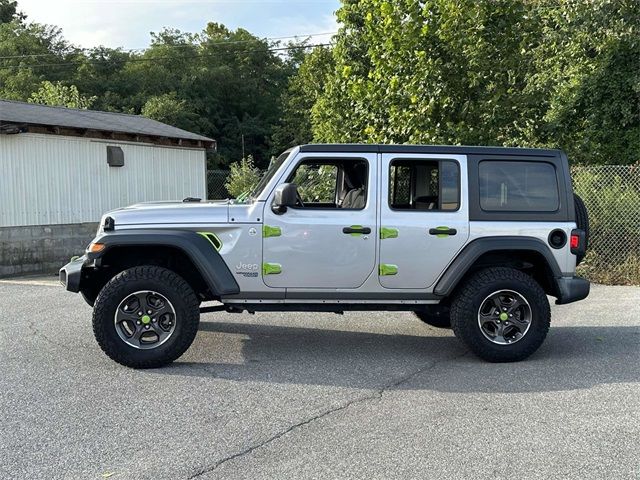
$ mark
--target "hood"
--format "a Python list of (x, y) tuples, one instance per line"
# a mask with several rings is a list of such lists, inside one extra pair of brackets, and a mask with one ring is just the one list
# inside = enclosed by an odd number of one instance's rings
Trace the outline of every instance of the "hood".
[(221, 201), (195, 202), (160, 202), (140, 203), (108, 212), (103, 218), (101, 224), (104, 225), (104, 217), (108, 216), (114, 219), (116, 228), (125, 225), (161, 225), (215, 223), (228, 223), (229, 200)]

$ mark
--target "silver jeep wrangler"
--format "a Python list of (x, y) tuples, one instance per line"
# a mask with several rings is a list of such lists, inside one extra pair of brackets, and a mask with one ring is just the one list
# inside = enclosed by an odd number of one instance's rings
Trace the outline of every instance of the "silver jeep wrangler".
[(69, 291), (80, 292), (93, 309), (93, 327), (99, 346), (115, 361), (133, 368), (160, 367), (182, 356), (195, 338), (201, 313), (216, 311), (238, 312), (275, 311), (342, 312), (348, 310), (413, 311), (424, 323), (450, 329), (478, 356), (492, 362), (518, 361), (529, 356), (542, 344), (550, 325), (549, 294), (559, 305), (583, 299), (589, 294), (589, 282), (574, 275), (576, 266), (586, 252), (589, 218), (581, 200), (573, 194), (567, 155), (558, 150), (475, 147), (397, 145), (314, 145), (294, 147), (279, 156), (253, 191), (234, 200), (205, 202), (189, 198), (182, 202), (140, 204), (107, 213), (85, 255), (60, 269), (60, 279)]

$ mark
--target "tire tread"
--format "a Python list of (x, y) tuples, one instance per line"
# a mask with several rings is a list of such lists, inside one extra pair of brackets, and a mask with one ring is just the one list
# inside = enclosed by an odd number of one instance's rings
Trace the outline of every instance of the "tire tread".
[[(143, 369), (160, 367), (170, 363), (177, 359), (189, 348), (197, 333), (199, 321), (199, 302), (193, 290), (186, 281), (172, 271), (165, 268), (151, 265), (144, 265), (124, 270), (111, 279), (100, 292), (95, 302), (93, 314), (93, 329), (95, 337), (101, 349), (113, 360), (127, 367)], [(182, 299), (186, 307), (186, 318), (179, 318), (182, 325), (181, 333), (166, 354), (161, 357), (140, 359), (137, 350), (131, 351), (118, 344), (108, 336), (105, 329), (113, 321), (109, 311), (113, 308), (112, 303), (119, 298), (121, 291), (125, 289), (128, 284), (134, 281), (147, 281), (149, 280), (158, 281), (171, 290)]]

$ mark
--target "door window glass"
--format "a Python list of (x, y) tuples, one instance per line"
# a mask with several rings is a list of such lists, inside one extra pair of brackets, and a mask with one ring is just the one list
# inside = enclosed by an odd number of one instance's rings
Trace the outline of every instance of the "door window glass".
[(431, 210), (440, 211), (444, 210), (453, 211), (459, 209), (460, 186), (460, 177), (458, 164), (452, 161), (440, 160), (402, 160), (392, 160), (390, 168), (389, 204), (392, 209), (399, 210)]
[(295, 208), (318, 208), (363, 209), (366, 204), (366, 200), (368, 180), (368, 164), (365, 160), (343, 159), (324, 159), (320, 160), (305, 160), (300, 163), (287, 181), (296, 184), (298, 192), (303, 205)]

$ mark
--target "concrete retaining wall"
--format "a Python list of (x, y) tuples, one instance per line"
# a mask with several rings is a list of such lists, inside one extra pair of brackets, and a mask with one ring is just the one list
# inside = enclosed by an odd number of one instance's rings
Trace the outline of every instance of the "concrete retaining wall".
[(97, 223), (82, 223), (80, 224), (51, 225), (12, 227), (0, 227), (0, 277), (4, 277), (34, 273), (54, 273), (74, 255), (81, 255), (95, 235), (98, 225)]

